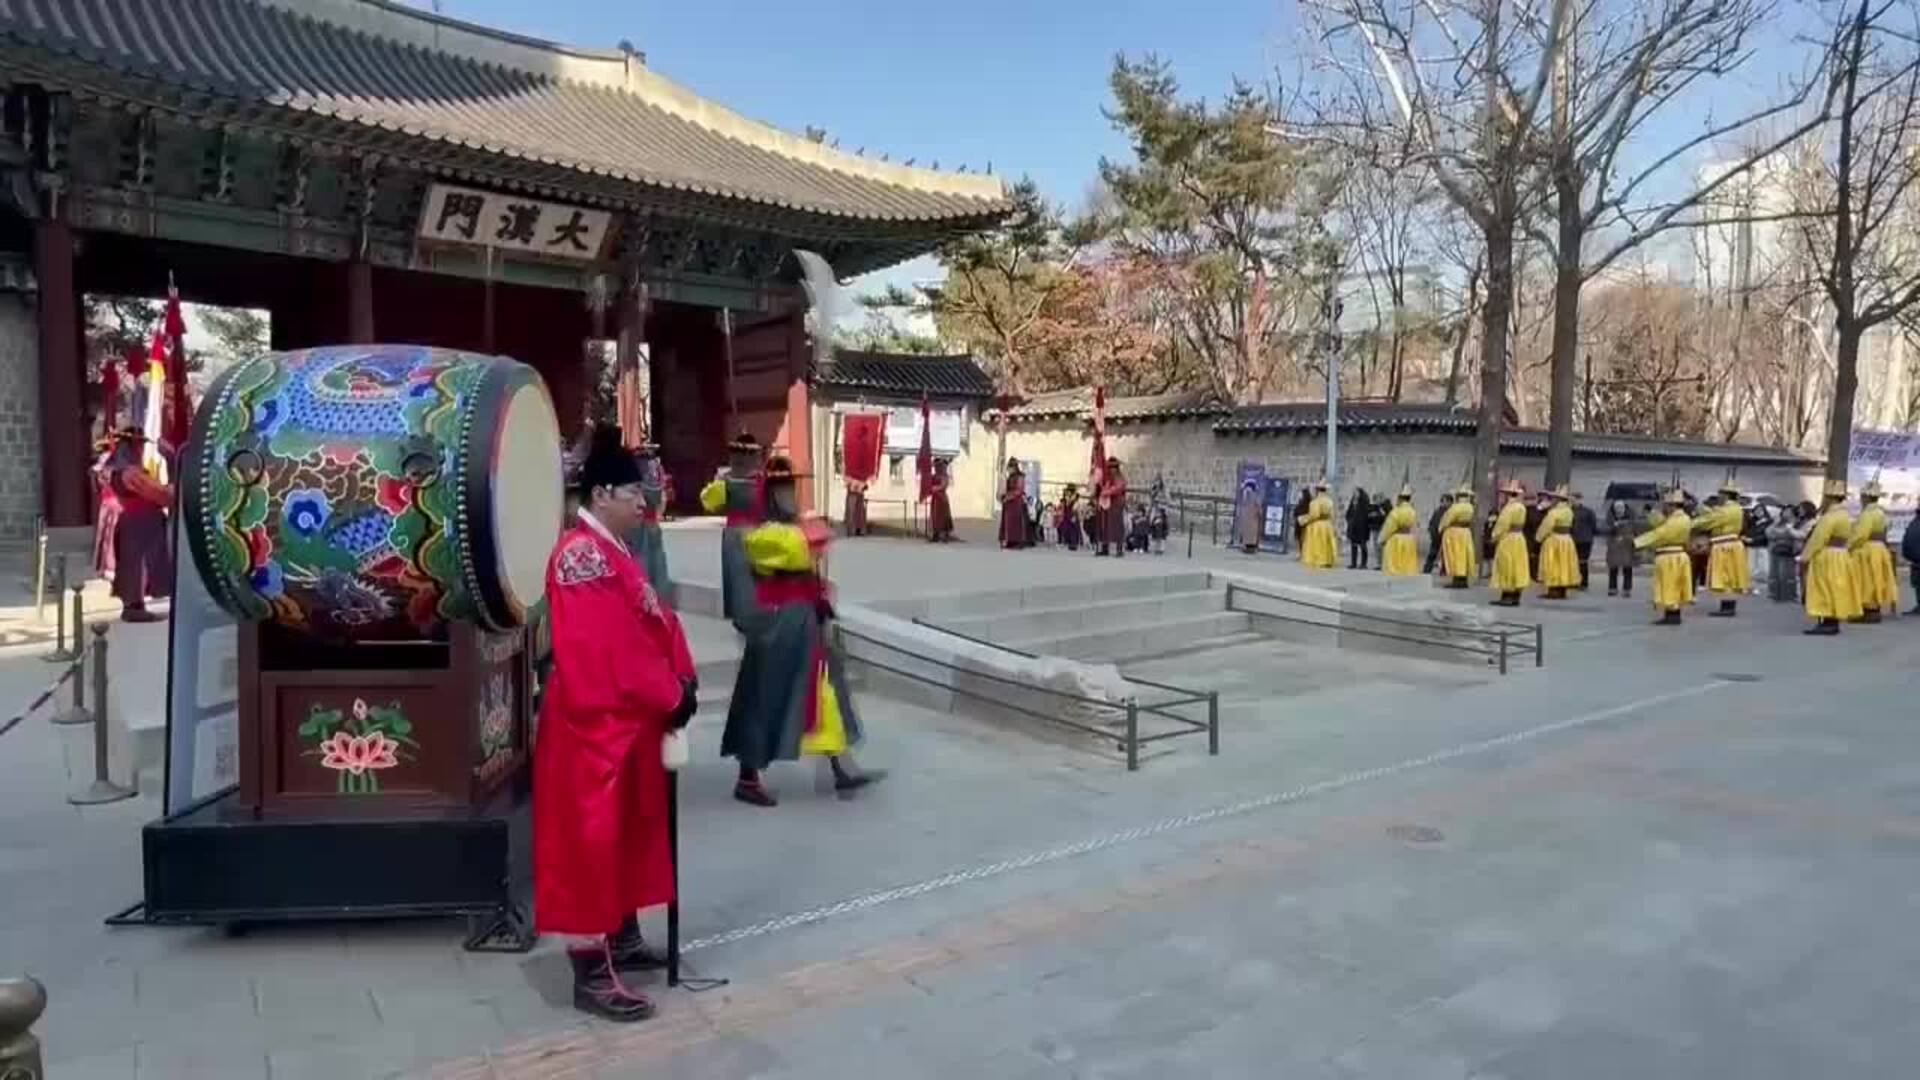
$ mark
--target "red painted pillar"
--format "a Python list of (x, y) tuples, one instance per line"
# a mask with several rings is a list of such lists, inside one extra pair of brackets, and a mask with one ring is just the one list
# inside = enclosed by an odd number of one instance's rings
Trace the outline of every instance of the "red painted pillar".
[(84, 366), (81, 351), (81, 314), (74, 273), (74, 241), (70, 227), (64, 222), (48, 218), (37, 222), (35, 239), (39, 302), (39, 399), (41, 415), (42, 503), (46, 522), (52, 526), (84, 526), (91, 521), (86, 474), (88, 431), (84, 414)]
[[(784, 442), (796, 473), (804, 477), (812, 477), (811, 413), (808, 379), (811, 351), (804, 325), (804, 313), (796, 312), (791, 323), (789, 355), (790, 359), (786, 400), (786, 410), (778, 442)], [(796, 486), (802, 511), (812, 511), (813, 482), (808, 478)]]
[(363, 259), (355, 258), (346, 263), (346, 282), (348, 317), (348, 343), (367, 344), (376, 342), (372, 276), (372, 266)]

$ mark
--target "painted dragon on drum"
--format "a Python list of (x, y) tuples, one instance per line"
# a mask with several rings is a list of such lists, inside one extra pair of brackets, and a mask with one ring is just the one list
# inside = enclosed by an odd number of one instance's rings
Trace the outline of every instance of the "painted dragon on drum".
[(498, 631), (518, 626), (537, 597), (552, 529), (516, 532), (514, 522), (553, 522), (559, 519), (557, 419), (543, 383), (531, 368), (508, 359), (420, 346), (330, 346), (258, 357), (224, 372), (206, 394), (183, 460), (184, 509), (191, 548), (216, 601), (241, 618), (264, 618), (326, 637), (357, 640), (400, 640), (434, 636), (447, 621), (467, 620)]

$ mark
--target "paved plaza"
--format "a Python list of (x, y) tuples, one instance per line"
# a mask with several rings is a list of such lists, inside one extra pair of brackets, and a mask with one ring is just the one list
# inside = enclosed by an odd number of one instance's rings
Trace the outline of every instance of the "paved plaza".
[[(662, 1015), (632, 1028), (584, 1021), (566, 1005), (567, 967), (552, 940), (525, 956), (462, 954), (454, 923), (350, 924), (249, 931), (109, 930), (99, 920), (139, 897), (139, 825), (156, 813), (153, 798), (82, 811), (63, 800), (88, 767), (82, 733), (33, 720), (0, 740), (0, 973), (33, 972), (53, 1001), (40, 1026), (51, 1079), (490, 1077), (932, 1078), (1261, 1077), (1338, 1078), (1903, 1077), (1919, 1057), (1920, 879), (1920, 618), (1804, 640), (1798, 610), (1753, 600), (1734, 622), (1696, 618), (1678, 631), (1655, 630), (1643, 603), (1587, 596), (1543, 613), (1548, 666), (1510, 674), (1297, 643), (1158, 659), (1140, 673), (1220, 690), (1228, 701), (1221, 757), (1185, 739), (1132, 775), (1106, 757), (994, 722), (867, 697), (868, 762), (893, 776), (857, 802), (835, 800), (808, 765), (773, 770), (782, 806), (758, 811), (730, 801), (730, 764), (717, 758), (717, 704), (695, 721), (695, 763), (681, 778), (689, 974), (730, 980), (699, 994), (654, 987)], [(1309, 575), (1287, 560), (1211, 551), (1122, 560), (874, 538), (836, 545), (833, 568), (844, 602), (1210, 568), (1432, 600), (1427, 582), (1391, 585), (1375, 574)], [(18, 654), (0, 661), (0, 701), (25, 702), (55, 673), (52, 665)], [(711, 529), (672, 530), (677, 575), (710, 585)], [(727, 644), (701, 620), (696, 648)]]

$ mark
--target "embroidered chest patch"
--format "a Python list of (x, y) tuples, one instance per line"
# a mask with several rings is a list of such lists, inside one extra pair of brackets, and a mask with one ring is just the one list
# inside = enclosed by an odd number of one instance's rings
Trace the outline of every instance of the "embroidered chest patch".
[(612, 571), (603, 553), (595, 543), (586, 539), (577, 539), (566, 546), (560, 553), (556, 563), (556, 578), (561, 585), (577, 585), (610, 576)]

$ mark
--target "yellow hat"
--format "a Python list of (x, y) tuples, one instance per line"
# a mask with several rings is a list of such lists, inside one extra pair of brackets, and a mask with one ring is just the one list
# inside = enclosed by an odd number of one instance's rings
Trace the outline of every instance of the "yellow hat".
[(1509, 478), (1505, 484), (1501, 489), (1502, 493), (1514, 495), (1524, 495), (1525, 491), (1524, 486), (1515, 478)]
[(1552, 492), (1553, 499), (1564, 501), (1571, 499), (1571, 494), (1568, 484), (1562, 483), (1554, 488)]
[(1404, 483), (1399, 493), (1399, 498), (1404, 499), (1410, 499), (1414, 496), (1414, 491), (1410, 483)]
[(1831, 498), (1845, 499), (1849, 493), (1845, 480), (1833, 479), (1828, 479), (1823, 486), (1823, 496)]
[(1686, 492), (1681, 487), (1674, 487), (1666, 495), (1665, 502), (1669, 505), (1683, 505), (1687, 498)]
[(1315, 490), (1325, 491), (1330, 489), (1330, 484), (1327, 478), (1323, 476), (1314, 484)]
[(1741, 489), (1736, 479), (1730, 474), (1722, 484), (1719, 489), (1720, 493), (1737, 496), (1741, 493)]
[(1462, 484), (1454, 493), (1456, 498), (1462, 498), (1470, 500), (1475, 496), (1474, 487), (1470, 484)]
[(1871, 479), (1861, 492), (1862, 499), (1878, 499), (1884, 495), (1884, 491), (1878, 479)]

